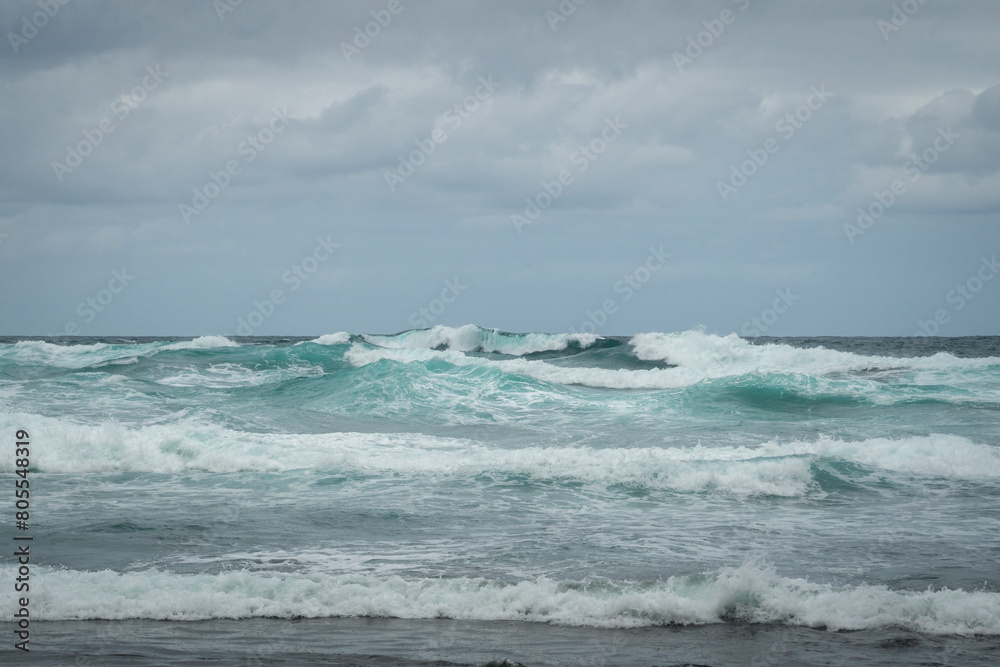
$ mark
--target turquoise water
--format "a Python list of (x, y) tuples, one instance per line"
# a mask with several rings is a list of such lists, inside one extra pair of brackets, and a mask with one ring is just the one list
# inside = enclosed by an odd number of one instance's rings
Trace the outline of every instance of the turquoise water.
[[(901, 632), (936, 646), (952, 637), (970, 641), (1000, 636), (1000, 338), (922, 339), (744, 339), (689, 332), (606, 338), (576, 334), (509, 334), (467, 325), (383, 336), (338, 333), (317, 338), (0, 340), (0, 434), (31, 433), (32, 529), (38, 555), (33, 567), (32, 615), (37, 622), (112, 621), (373, 617), (503, 625), (512, 622), (607, 632), (643, 628), (787, 628), (789, 632), (851, 630), (889, 639)], [(420, 658), (462, 660), (441, 643)], [(13, 479), (13, 457), (0, 461), (3, 478)], [(0, 580), (13, 581), (13, 565), (2, 563)], [(5, 521), (0, 537), (9, 543), (15, 529)], [(13, 598), (4, 596), (3, 617), (14, 613)]]

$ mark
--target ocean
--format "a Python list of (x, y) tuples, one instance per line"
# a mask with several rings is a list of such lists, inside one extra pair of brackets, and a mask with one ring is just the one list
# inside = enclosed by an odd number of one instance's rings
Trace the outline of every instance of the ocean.
[[(144, 665), (216, 663), (238, 665), (528, 665), (988, 665), (1000, 661), (1000, 338), (743, 338), (692, 331), (605, 338), (586, 334), (515, 334), (469, 325), (378, 335), (338, 332), (317, 337), (189, 338), (0, 338), (0, 431), (4, 445), (0, 577), (4, 664)], [(30, 543), (30, 592), (14, 593), (21, 566), (9, 554)], [(20, 597), (28, 597), (29, 653), (15, 649)], [(30, 480), (30, 519), (16, 525), (15, 486)], [(31, 444), (25, 473), (14, 451), (19, 438)]]

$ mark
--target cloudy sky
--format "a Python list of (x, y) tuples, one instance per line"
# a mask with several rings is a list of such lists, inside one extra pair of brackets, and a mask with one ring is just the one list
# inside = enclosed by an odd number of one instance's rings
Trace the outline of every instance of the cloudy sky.
[(1000, 2), (947, 0), (619, 2), (565, 1), (343, 2), (102, 2), (26, 0), (3, 2), (0, 12), (0, 334), (165, 335), (391, 332), (422, 326), (474, 323), (514, 331), (591, 331), (611, 335), (696, 328), (719, 334), (824, 335), (1000, 334), (1000, 157)]

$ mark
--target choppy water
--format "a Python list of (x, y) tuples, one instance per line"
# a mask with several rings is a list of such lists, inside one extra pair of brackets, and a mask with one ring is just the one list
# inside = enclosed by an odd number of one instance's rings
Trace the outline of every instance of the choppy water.
[[(840, 629), (945, 665), (994, 659), (1000, 630), (1000, 338), (921, 339), (893, 338), (744, 339), (693, 332), (602, 338), (580, 334), (510, 334), (469, 326), (381, 336), (338, 333), (311, 339), (259, 338), (0, 340), (0, 432), (9, 442), (18, 428), (31, 432), (34, 564), (31, 602), (39, 651), (47, 622), (68, 651), (73, 620), (132, 620), (128, 623), (228, 619), (258, 628), (268, 619), (421, 618), (418, 637), (449, 629), (453, 641), (424, 647), (419, 659), (472, 662), (489, 658), (461, 650), (462, 623), (534, 637), (540, 632), (589, 632), (618, 647), (615, 653), (506, 652), (531, 664), (613, 664), (684, 626), (692, 633), (731, 629), (730, 637), (760, 631), (769, 641), (752, 649), (700, 658), (723, 664), (807, 663), (808, 642), (836, 642)], [(356, 652), (392, 658), (392, 651), (357, 645)], [(13, 480), (13, 456), (0, 461), (3, 479)], [(0, 612), (11, 619), (15, 601), (5, 593)], [(0, 582), (13, 581), (14, 566), (4, 561)], [(5, 520), (0, 537), (8, 545), (15, 529)], [(656, 663), (654, 649), (628, 658)]]

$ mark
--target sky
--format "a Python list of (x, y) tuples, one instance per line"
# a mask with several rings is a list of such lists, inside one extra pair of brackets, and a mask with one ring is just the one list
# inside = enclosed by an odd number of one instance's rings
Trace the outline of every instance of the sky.
[(0, 335), (317, 335), (339, 331), (379, 333), (472, 323), (514, 332), (593, 332), (606, 335), (698, 329), (721, 335), (1000, 335), (1000, 67), (1000, 4), (992, 0), (603, 2), (574, 0), (306, 2), (17, 0), (0, 7)]

